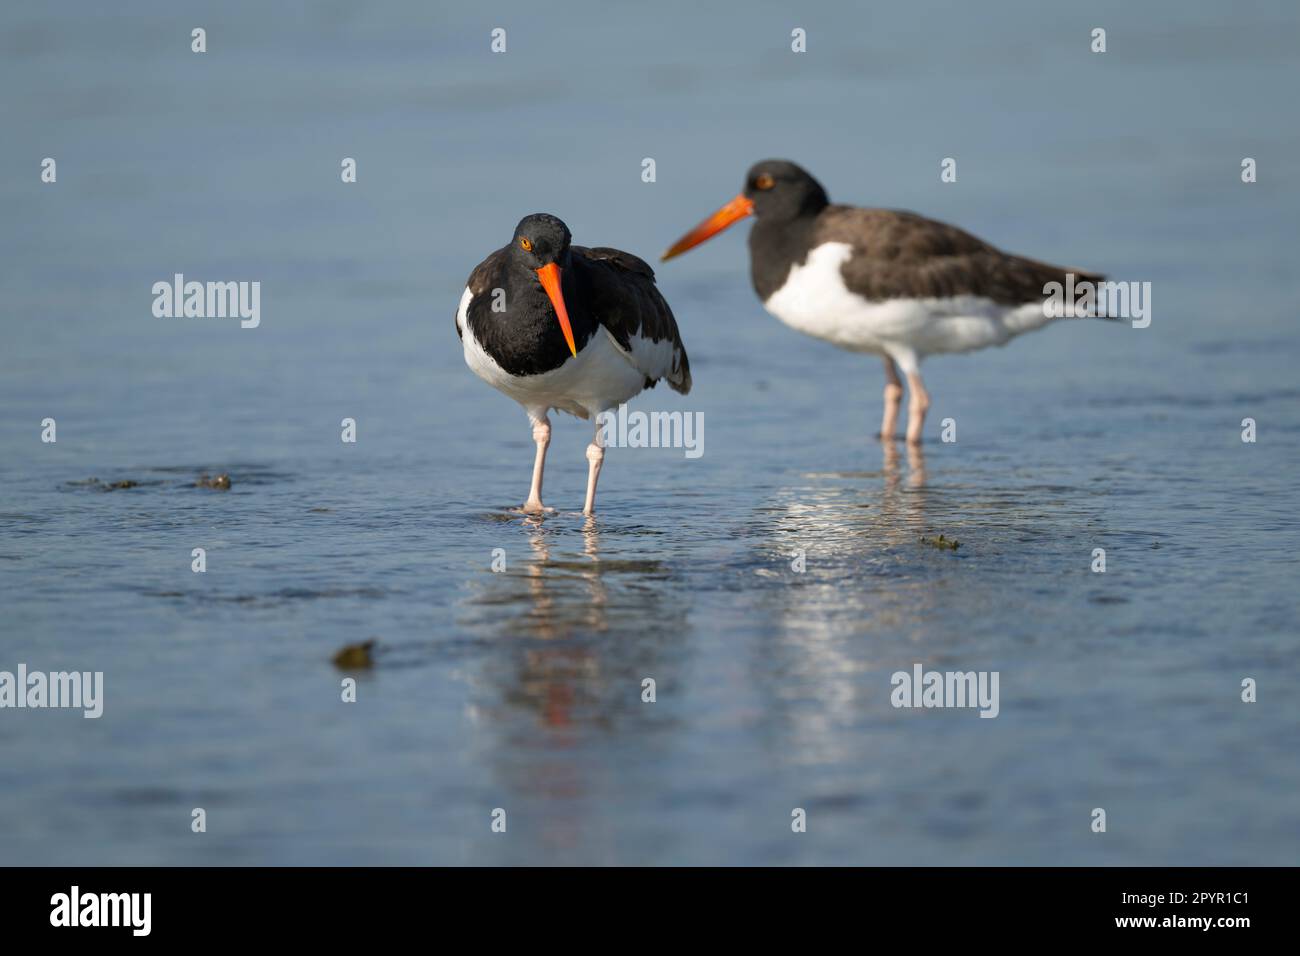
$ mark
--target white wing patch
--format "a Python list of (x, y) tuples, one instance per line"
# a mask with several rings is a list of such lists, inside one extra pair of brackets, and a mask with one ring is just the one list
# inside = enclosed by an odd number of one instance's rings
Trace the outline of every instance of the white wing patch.
[(656, 341), (643, 337), (639, 333), (629, 336), (629, 349), (623, 348), (610, 330), (602, 325), (603, 330), (616, 351), (626, 359), (632, 367), (644, 376), (653, 380), (664, 378), (674, 381), (680, 381), (680, 369), (677, 361), (675, 345), (671, 339)]

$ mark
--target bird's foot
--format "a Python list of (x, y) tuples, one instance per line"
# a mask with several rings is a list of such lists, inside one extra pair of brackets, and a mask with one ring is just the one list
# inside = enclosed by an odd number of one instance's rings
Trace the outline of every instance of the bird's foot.
[(554, 513), (555, 509), (543, 505), (540, 500), (530, 500), (522, 505), (519, 511), (525, 514), (541, 514)]

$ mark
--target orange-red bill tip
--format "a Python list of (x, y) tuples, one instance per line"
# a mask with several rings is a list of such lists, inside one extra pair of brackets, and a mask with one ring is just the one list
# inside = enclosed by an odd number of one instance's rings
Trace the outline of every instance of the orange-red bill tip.
[(561, 290), (561, 273), (559, 267), (553, 262), (535, 271), (553, 306), (567, 344), (575, 358), (577, 354), (575, 341)]
[(742, 219), (753, 213), (753, 201), (742, 194), (733, 199), (699, 224), (670, 247), (661, 257), (661, 261), (666, 261), (698, 245)]

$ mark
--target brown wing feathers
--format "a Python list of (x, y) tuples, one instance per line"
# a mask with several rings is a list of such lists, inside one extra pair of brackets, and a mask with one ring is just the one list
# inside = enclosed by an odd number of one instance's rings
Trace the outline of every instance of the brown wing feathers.
[(1069, 269), (1002, 252), (961, 229), (908, 212), (839, 206), (830, 206), (819, 216), (814, 244), (837, 241), (851, 244), (857, 253), (844, 264), (843, 271), (847, 287), (873, 302), (891, 298), (943, 298), (962, 295), (983, 296), (1006, 306), (1041, 301), (1046, 282), (1063, 282), (1067, 272), (1073, 272), (1077, 281), (1101, 281), (1102, 275)]

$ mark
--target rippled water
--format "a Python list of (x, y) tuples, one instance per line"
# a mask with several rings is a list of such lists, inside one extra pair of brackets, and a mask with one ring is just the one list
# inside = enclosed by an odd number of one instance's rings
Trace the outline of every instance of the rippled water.
[[(146, 3), (125, 20), (98, 8), (0, 13), (8, 149), (1, 160), (4, 345), (0, 352), (0, 668), (103, 670), (105, 713), (0, 710), (0, 861), (12, 863), (1294, 863), (1297, 840), (1297, 466), (1300, 462), (1296, 255), (1295, 10), (1283, 3), (1237, 6), (1230, 22), (1208, 5), (1105, 5), (1085, 15), (1007, 4), (998, 16), (943, 5), (823, 9), (662, 7), (556, 20), (528, 5), (452, 15), (413, 4), (206, 11), (210, 53), (188, 52), (192, 14)], [(607, 455), (597, 520), (580, 517), (588, 425), (555, 415), (545, 520), (511, 513), (526, 492), (533, 445), (523, 413), (464, 368), (451, 320), (467, 271), (529, 211), (560, 213), (582, 243), (619, 245), (649, 257), (734, 192), (749, 161), (773, 153), (805, 162), (838, 200), (910, 208), (960, 223), (1005, 247), (1154, 284), (1151, 328), (1068, 321), (995, 351), (928, 362), (932, 425), (953, 417), (958, 441), (884, 450), (869, 437), (879, 421), (880, 365), (794, 334), (763, 313), (748, 286), (741, 229), (657, 270), (690, 352), (697, 388), (686, 398), (658, 388), (633, 406), (703, 413), (706, 454), (616, 448)], [(262, 282), (262, 326), (152, 317), (150, 285), (173, 275)], [(999, 670), (1000, 715), (893, 709), (889, 676), (918, 662), (938, 670)], [(371, 637), (378, 642), (354, 704), (340, 703), (336, 650)], [(1081, 36), (1105, 24), (1112, 52), (1093, 57)], [(785, 53), (793, 25), (809, 29), (809, 54)], [(487, 29), (508, 27), (509, 53), (487, 53)], [(358, 158), (359, 183), (338, 183), (340, 157)], [(958, 184), (938, 183), (943, 156), (958, 157)], [(43, 156), (58, 158), (58, 184), (38, 183)], [(1259, 159), (1260, 182), (1239, 182), (1245, 155)], [(229, 491), (196, 487), (198, 476), (224, 472)], [(1107, 808), (1108, 833), (1089, 832), (1091, 808)], [(1240, 703), (1242, 678), (1258, 680), (1259, 703)], [(208, 833), (190, 833), (191, 808), (208, 810)], [(39, 442), (42, 418), (58, 420), (57, 444)], [(342, 418), (358, 420), (358, 443), (339, 441)], [(791, 808), (808, 811), (808, 833), (791, 833)], [(657, 159), (658, 182), (640, 182), (643, 157)], [(207, 549), (207, 573), (190, 572), (192, 548)], [(488, 830), (496, 807), (509, 814), (505, 836)], [(938, 534), (961, 542), (954, 552), (921, 543)], [(1106, 549), (1107, 573), (1090, 573), (1093, 548)], [(1244, 417), (1257, 420), (1258, 442), (1239, 440)]]

